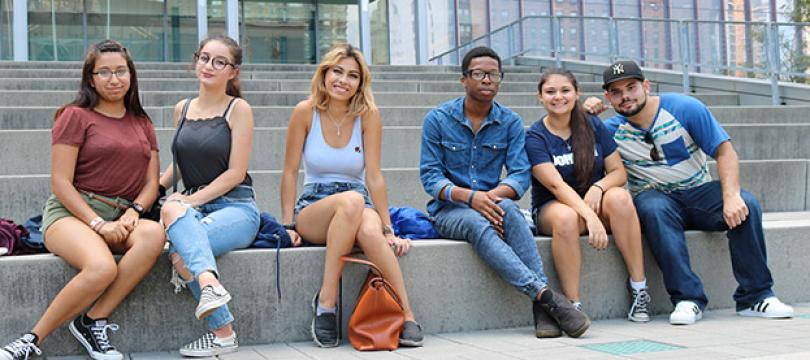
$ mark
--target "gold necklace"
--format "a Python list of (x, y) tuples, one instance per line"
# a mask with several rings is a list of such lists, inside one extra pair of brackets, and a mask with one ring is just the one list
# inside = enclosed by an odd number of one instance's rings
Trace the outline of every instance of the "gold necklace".
[(341, 129), (342, 125), (346, 118), (345, 115), (341, 118), (340, 122), (336, 121), (332, 115), (327, 109), (326, 111), (325, 111), (330, 120), (335, 126), (337, 130), (336, 132), (338, 137), (342, 136), (341, 135)]

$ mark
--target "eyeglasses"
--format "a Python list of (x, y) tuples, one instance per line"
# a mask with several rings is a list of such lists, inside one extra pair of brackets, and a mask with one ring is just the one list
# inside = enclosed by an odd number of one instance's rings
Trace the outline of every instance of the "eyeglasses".
[(120, 68), (114, 71), (107, 69), (102, 69), (91, 74), (96, 75), (105, 80), (109, 80), (114, 75), (119, 79), (120, 79), (129, 75), (128, 69), (124, 68)]
[(477, 81), (483, 81), (484, 77), (489, 77), (490, 81), (497, 83), (502, 80), (504, 74), (500, 72), (485, 72), (481, 70), (469, 70), (464, 74)]
[(651, 131), (647, 131), (644, 136), (644, 142), (652, 146), (651, 150), (650, 151), (650, 158), (654, 161), (660, 161), (661, 159), (660, 155), (657, 148), (654, 143), (653, 137)]
[(235, 68), (235, 65), (229, 62), (227, 58), (219, 56), (213, 58), (207, 54), (195, 54), (196, 62), (200, 65), (206, 65), (210, 60), (212, 63), (212, 67), (216, 70), (222, 70), (229, 65)]

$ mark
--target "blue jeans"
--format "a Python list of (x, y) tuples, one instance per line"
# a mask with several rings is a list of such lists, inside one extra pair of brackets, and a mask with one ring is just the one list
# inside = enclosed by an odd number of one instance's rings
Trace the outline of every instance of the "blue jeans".
[[(210, 271), (219, 277), (215, 258), (233, 250), (249, 247), (255, 239), (258, 231), (260, 220), (252, 188), (241, 185), (229, 193), (196, 208), (190, 208), (166, 230), (171, 245), (169, 250), (170, 254), (176, 253), (181, 256), (186, 266), (194, 276), (195, 281), (189, 283), (189, 288), (196, 299), (200, 297), (200, 288), (196, 278), (203, 272)], [(219, 329), (235, 320), (226, 305), (219, 308), (207, 317), (208, 329)]]
[(505, 199), (498, 204), (505, 212), (503, 223), (504, 239), (500, 237), (490, 222), (475, 210), (465, 205), (455, 205), (447, 206), (437, 212), (434, 217), (434, 223), (437, 231), (442, 237), (468, 241), (481, 258), (503, 278), (520, 291), (534, 300), (541, 289), (547, 286), (547, 279), (544, 273), (542, 262), (532, 233), (517, 204), (513, 200)]
[[(728, 231), (728, 227), (723, 218), (723, 203), (721, 187), (719, 181), (713, 181), (691, 189), (674, 191), (667, 193), (657, 190), (648, 190), (638, 193), (634, 198), (645, 239), (658, 263), (663, 275), (666, 288), (671, 298), (673, 305), (682, 300), (694, 301), (702, 310), (706, 307), (708, 300), (701, 281), (696, 274), (692, 271), (684, 231), (691, 230)], [(773, 294), (772, 288), (773, 280), (767, 265), (766, 247), (762, 227), (762, 210), (756, 198), (747, 191), (741, 191), (741, 196), (750, 211), (746, 221), (727, 232), (733, 273), (738, 283), (738, 287), (734, 295), (737, 310), (744, 309)]]

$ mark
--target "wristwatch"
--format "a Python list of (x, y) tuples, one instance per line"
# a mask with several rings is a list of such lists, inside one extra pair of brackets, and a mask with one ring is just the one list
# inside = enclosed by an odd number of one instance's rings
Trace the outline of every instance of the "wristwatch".
[(136, 211), (139, 215), (143, 215), (145, 210), (143, 206), (140, 204), (136, 202), (132, 202), (130, 206), (130, 208), (131, 208)]
[(281, 225), (287, 230), (295, 230), (296, 226), (296, 222), (294, 222), (290, 223)]
[(384, 235), (394, 234), (394, 232), (391, 226), (389, 225), (384, 225), (382, 230)]

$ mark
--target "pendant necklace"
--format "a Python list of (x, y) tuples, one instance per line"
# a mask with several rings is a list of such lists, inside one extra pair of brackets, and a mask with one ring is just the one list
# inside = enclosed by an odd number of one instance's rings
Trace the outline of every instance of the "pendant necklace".
[(338, 137), (342, 136), (341, 135), (341, 130), (342, 124), (345, 120), (345, 116), (341, 118), (341, 122), (336, 121), (332, 115), (327, 109), (326, 112), (331, 122), (335, 125), (337, 130), (336, 132)]

